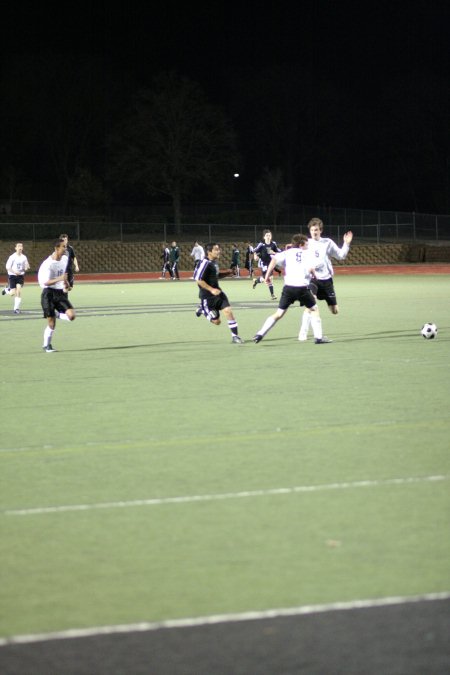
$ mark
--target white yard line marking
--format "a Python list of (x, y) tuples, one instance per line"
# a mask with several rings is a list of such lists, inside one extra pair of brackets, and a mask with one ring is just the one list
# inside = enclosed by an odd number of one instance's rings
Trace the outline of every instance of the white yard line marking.
[(147, 506), (158, 506), (172, 504), (203, 502), (269, 496), (289, 495), (299, 493), (309, 493), (330, 490), (343, 490), (347, 489), (412, 484), (443, 481), (450, 479), (450, 475), (435, 475), (433, 476), (397, 478), (381, 480), (368, 480), (317, 485), (310, 485), (279, 488), (273, 488), (239, 492), (157, 498), (100, 503), (67, 505), (5, 510), (3, 514), (16, 516), (39, 515), (75, 511), (88, 511), (102, 509), (110, 509)]
[(339, 602), (319, 605), (310, 605), (288, 608), (284, 608), (197, 617), (118, 625), (93, 627), (81, 629), (71, 629), (63, 631), (38, 634), (18, 635), (4, 638), (0, 638), (0, 647), (9, 645), (89, 637), (121, 633), (146, 632), (167, 629), (172, 629), (188, 627), (198, 627), (217, 624), (259, 620), (307, 615), (330, 612), (382, 607), (423, 602), (446, 600), (450, 599), (450, 591), (445, 591), (412, 596), (400, 596)]

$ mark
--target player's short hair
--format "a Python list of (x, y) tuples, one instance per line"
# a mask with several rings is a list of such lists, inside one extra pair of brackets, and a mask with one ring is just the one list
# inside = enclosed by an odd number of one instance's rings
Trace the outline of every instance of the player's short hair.
[(321, 232), (323, 231), (323, 221), (320, 219), (316, 217), (314, 217), (309, 221), (307, 226), (309, 231), (312, 227), (317, 226), (318, 226)]
[(208, 243), (207, 243), (205, 248), (206, 250), (206, 252), (211, 252), (215, 246), (219, 246), (218, 242), (210, 242)]
[(59, 237), (59, 239), (62, 239), (67, 238), (68, 240), (68, 234), (62, 233), (64, 234), (60, 234)]
[(305, 244), (308, 240), (307, 236), (301, 233), (292, 236), (291, 242), (291, 246), (294, 248), (299, 248)]
[(272, 231), (270, 229), (267, 229), (263, 230), (263, 236), (265, 236), (267, 234), (272, 234)]
[(54, 249), (55, 249), (62, 245), (65, 245), (64, 241), (61, 238), (54, 240), (53, 245)]

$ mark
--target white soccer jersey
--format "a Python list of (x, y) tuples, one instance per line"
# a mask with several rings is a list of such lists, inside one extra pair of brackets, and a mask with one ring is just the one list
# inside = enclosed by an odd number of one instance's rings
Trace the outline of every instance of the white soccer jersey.
[(195, 261), (202, 260), (205, 256), (204, 250), (202, 246), (198, 245), (199, 246), (194, 246), (190, 255), (194, 258)]
[(292, 247), (275, 255), (275, 259), (278, 265), (284, 266), (285, 271), (284, 280), (285, 285), (297, 287), (307, 286), (309, 284), (311, 277), (309, 270), (314, 267), (314, 260), (309, 250)]
[[(68, 258), (65, 254), (59, 261), (53, 259), (51, 255), (45, 260), (44, 260), (39, 269), (38, 274), (38, 282), (41, 288), (47, 288), (48, 281), (56, 278), (62, 275), (66, 270)], [(60, 281), (51, 285), (50, 288), (64, 290), (64, 281)]]
[(19, 276), (23, 275), (30, 268), (27, 257), (23, 254), (17, 254), (15, 251), (8, 259), (6, 263), (6, 269), (10, 275)]
[(349, 245), (344, 242), (342, 247), (340, 249), (335, 242), (328, 238), (321, 238), (318, 241), (314, 239), (308, 239), (308, 249), (313, 254), (315, 262), (314, 263), (315, 274), (318, 279), (323, 280), (328, 279), (333, 276), (334, 272), (330, 257), (333, 257), (339, 260), (344, 260), (350, 249)]

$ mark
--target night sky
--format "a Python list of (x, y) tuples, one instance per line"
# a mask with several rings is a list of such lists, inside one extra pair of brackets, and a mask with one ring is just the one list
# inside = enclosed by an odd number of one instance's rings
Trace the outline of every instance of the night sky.
[[(67, 56), (101, 58), (110, 72), (127, 71), (139, 86), (148, 86), (156, 73), (171, 69), (200, 83), (211, 101), (220, 105), (230, 115), (240, 137), (245, 163), (242, 198), (251, 199), (251, 184), (265, 165), (282, 164), (282, 144), (278, 152), (258, 145), (258, 139), (251, 134), (254, 113), (249, 95), (249, 82), (255, 82), (264, 91), (265, 74), (276, 69), (281, 83), (286, 82), (295, 101), (315, 106), (322, 141), (292, 159), (295, 200), (301, 203), (325, 203), (341, 206), (449, 212), (450, 145), (449, 141), (450, 5), (446, 0), (356, 2), (313, 0), (305, 2), (220, 2), (196, 3), (150, 2), (107, 3), (94, 1), (90, 3), (13, 3), (3, 9), (1, 54), (3, 75), (17, 58), (26, 54), (62, 59)], [(262, 128), (257, 133), (271, 134)]]

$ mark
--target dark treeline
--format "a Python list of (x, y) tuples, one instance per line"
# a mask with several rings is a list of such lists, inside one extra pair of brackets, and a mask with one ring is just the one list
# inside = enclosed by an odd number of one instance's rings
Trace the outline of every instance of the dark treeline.
[[(174, 72), (157, 72), (143, 85), (127, 72), (115, 69), (100, 57), (65, 56), (18, 56), (3, 64), (0, 86), (0, 200), (53, 200), (96, 209), (111, 203), (142, 204), (167, 200), (173, 205), (175, 221), (179, 218), (183, 201), (239, 200), (244, 201), (264, 200), (264, 186), (276, 186), (277, 196), (298, 203), (444, 213), (450, 212), (450, 110), (448, 81), (426, 69), (391, 76), (368, 92), (351, 81), (341, 84), (315, 79), (312, 69), (296, 64), (222, 73), (211, 95), (197, 82)], [(232, 178), (238, 172), (239, 182)]]

